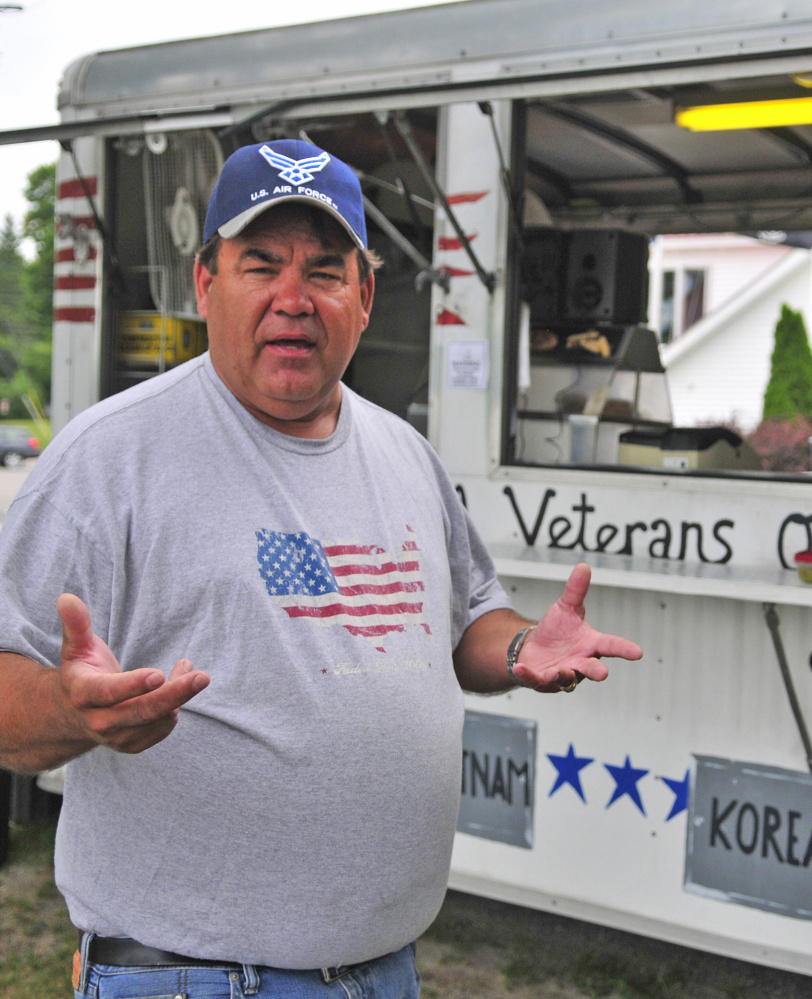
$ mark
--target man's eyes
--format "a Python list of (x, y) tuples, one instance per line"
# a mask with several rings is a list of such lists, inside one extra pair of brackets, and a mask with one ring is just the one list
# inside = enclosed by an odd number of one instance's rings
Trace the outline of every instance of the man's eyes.
[(272, 275), (278, 274), (279, 270), (269, 265), (256, 265), (248, 268), (247, 267), (245, 272), (249, 274)]
[[(341, 283), (343, 280), (343, 272), (336, 270), (322, 269), (318, 269), (309, 272), (304, 275), (304, 280), (313, 280), (322, 283)], [(281, 269), (270, 265), (263, 265), (259, 264), (245, 269), (245, 274), (254, 275), (274, 279), (281, 273)]]

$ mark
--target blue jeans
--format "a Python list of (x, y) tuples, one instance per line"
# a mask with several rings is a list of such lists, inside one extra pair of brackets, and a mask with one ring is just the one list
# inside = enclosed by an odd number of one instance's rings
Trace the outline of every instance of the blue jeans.
[(155, 967), (143, 968), (85, 964), (75, 999), (241, 999), (253, 997), (257, 999), (420, 999), (420, 978), (415, 965), (415, 945), (411, 944), (396, 952), (355, 967), (327, 983), (320, 970), (300, 971), (253, 966)]

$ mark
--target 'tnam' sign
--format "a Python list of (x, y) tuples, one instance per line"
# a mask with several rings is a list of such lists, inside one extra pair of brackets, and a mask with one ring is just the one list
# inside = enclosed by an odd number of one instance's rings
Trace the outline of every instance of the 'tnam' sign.
[(463, 733), (462, 791), (457, 830), (512, 845), (530, 848), (533, 842), (533, 805), (535, 780), (536, 722), (467, 710)]

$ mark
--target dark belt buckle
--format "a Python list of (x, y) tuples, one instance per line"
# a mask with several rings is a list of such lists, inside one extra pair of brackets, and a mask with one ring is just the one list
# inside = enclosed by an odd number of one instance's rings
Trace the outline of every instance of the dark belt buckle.
[(351, 965), (342, 967), (324, 968), (320, 969), (322, 979), (326, 985), (338, 980), (355, 968), (359, 965)]

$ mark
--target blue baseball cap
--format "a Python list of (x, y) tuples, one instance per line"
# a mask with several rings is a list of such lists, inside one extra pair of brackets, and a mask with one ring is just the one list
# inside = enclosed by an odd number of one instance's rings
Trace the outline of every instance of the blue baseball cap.
[(232, 238), (242, 231), (253, 219), (269, 208), (287, 202), (302, 202), (321, 208), (331, 215), (341, 224), (357, 247), (364, 249), (367, 245), (363, 198), (358, 177), (348, 165), (312, 144), (299, 140), (286, 139), (242, 147), (226, 160), (210, 200), (204, 227), (204, 242), (218, 232), (223, 238)]

